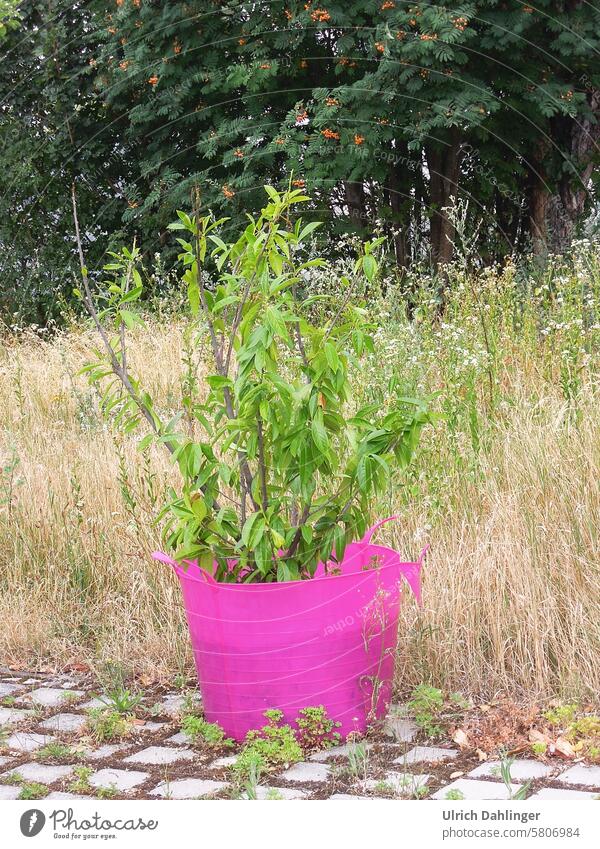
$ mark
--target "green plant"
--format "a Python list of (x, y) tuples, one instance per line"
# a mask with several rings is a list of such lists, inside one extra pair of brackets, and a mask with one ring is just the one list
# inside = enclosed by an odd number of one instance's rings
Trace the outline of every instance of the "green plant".
[(458, 789), (452, 789), (447, 791), (444, 797), (446, 801), (447, 800), (464, 800), (464, 794)]
[(233, 774), (238, 782), (246, 781), (250, 775), (260, 775), (275, 766), (288, 765), (302, 760), (303, 754), (292, 727), (286, 724), (282, 725), (283, 713), (278, 710), (269, 710), (265, 712), (265, 718), (269, 721), (261, 729), (249, 731), (246, 737), (236, 762), (231, 768)]
[(340, 743), (341, 737), (334, 729), (340, 726), (341, 722), (335, 722), (329, 718), (325, 707), (321, 705), (316, 707), (307, 707), (300, 710), (299, 715), (295, 722), (299, 729), (297, 736), (298, 741), (305, 752), (330, 748)]
[(548, 744), (542, 741), (538, 741), (531, 744), (531, 749), (534, 754), (539, 755), (543, 755), (547, 752)]
[(28, 800), (41, 799), (48, 795), (49, 789), (46, 785), (36, 782), (26, 782), (22, 784), (18, 799), (23, 800)]
[(5, 784), (23, 784), (25, 781), (24, 777), (16, 770), (12, 771), (5, 775), (0, 777), (0, 783)]
[(120, 714), (130, 714), (140, 703), (143, 697), (143, 693), (131, 693), (129, 689), (119, 686), (105, 692), (100, 698), (108, 707)]
[(118, 795), (118, 791), (117, 787), (113, 783), (108, 787), (100, 787), (96, 789), (96, 797), (100, 799), (109, 799), (113, 798)]
[(49, 742), (35, 753), (36, 759), (42, 759), (46, 760), (53, 759), (59, 760), (75, 758), (81, 755), (69, 745), (58, 742)]
[(89, 779), (93, 772), (93, 768), (86, 766), (77, 766), (74, 770), (75, 777), (70, 783), (68, 788), (70, 792), (77, 793), (84, 793), (91, 792), (93, 788), (90, 786)]
[(521, 800), (525, 799), (532, 782), (528, 781), (517, 790), (513, 792), (512, 785), (511, 769), (515, 759), (506, 755), (503, 751), (500, 756), (500, 766), (497, 768), (500, 776), (508, 791), (510, 800)]
[[(180, 255), (192, 318), (197, 321), (200, 338), (207, 334), (211, 344), (213, 373), (207, 376), (208, 395), (184, 398), (184, 409), (164, 423), (153, 400), (128, 369), (126, 331), (144, 323), (136, 306), (144, 291), (138, 247), (115, 254), (105, 269), (112, 277), (94, 300), (79, 240), (83, 288), (80, 294), (102, 339), (104, 351), (83, 369), (91, 381), (102, 386), (102, 407), (115, 424), (129, 434), (143, 421), (150, 431), (140, 442), (141, 449), (155, 441), (164, 445), (177, 463), (183, 482), (158, 516), (165, 522), (165, 543), (179, 561), (194, 559), (210, 571), (216, 559), (216, 580), (254, 582), (288, 581), (312, 577), (319, 561), (341, 560), (347, 543), (362, 536), (376, 496), (385, 492), (391, 479), (410, 463), (422, 428), (431, 418), (422, 402), (391, 389), (384, 408), (377, 404), (352, 407), (350, 373), (373, 347), (366, 311), (355, 302), (354, 292), (363, 277), (372, 282), (379, 270), (376, 255), (382, 239), (364, 243), (350, 277), (340, 277), (344, 297), (332, 299), (332, 318), (324, 325), (311, 324), (309, 309), (315, 298), (300, 298), (301, 275), (310, 268), (327, 266), (323, 259), (302, 259), (303, 244), (319, 224), (291, 223), (294, 207), (309, 200), (299, 189), (282, 194), (267, 186), (268, 202), (257, 219), (251, 218), (238, 240), (227, 244), (220, 233), (223, 220), (181, 213), (172, 228), (184, 231)], [(187, 410), (206, 434), (196, 440), (179, 431), (179, 422)]]
[(348, 750), (348, 763), (346, 771), (352, 778), (359, 779), (366, 779), (368, 771), (368, 749), (365, 741), (357, 739), (353, 739)]
[(5, 696), (1, 701), (2, 706), (11, 707), (16, 703), (16, 698), (13, 696)]
[(192, 739), (194, 743), (200, 741), (214, 747), (222, 746), (229, 747), (234, 746), (234, 741), (230, 738), (226, 738), (225, 733), (221, 727), (216, 723), (210, 723), (196, 715), (188, 715), (183, 718), (181, 727), (183, 732)]
[(444, 695), (442, 691), (434, 687), (424, 684), (419, 684), (413, 691), (407, 706), (410, 712), (414, 717), (416, 724), (430, 737), (439, 737), (443, 732), (443, 728), (437, 721), (444, 706)]
[(109, 708), (93, 708), (88, 711), (87, 727), (91, 735), (99, 742), (121, 738), (126, 736), (131, 732), (132, 725), (130, 716)]
[(577, 703), (568, 703), (566, 704), (558, 705), (544, 712), (544, 718), (553, 725), (560, 726), (565, 726), (571, 723), (574, 719), (578, 709)]

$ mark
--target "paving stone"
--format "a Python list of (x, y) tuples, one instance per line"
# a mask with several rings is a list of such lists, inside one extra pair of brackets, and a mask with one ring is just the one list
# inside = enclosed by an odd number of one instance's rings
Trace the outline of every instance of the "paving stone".
[(124, 758), (124, 762), (131, 763), (154, 764), (168, 764), (183, 760), (191, 760), (197, 756), (192, 750), (188, 749), (174, 748), (158, 746), (151, 746)]
[(162, 782), (148, 795), (172, 799), (191, 799), (213, 793), (229, 786), (224, 782), (208, 779), (197, 779), (190, 778), (176, 780), (169, 782)]
[(583, 785), (591, 787), (600, 787), (600, 766), (588, 766), (583, 764), (579, 764), (573, 766), (559, 776), (557, 780), (570, 784), (579, 785)]
[(34, 711), (29, 710), (10, 708), (0, 706), (0, 725), (14, 725), (28, 718)]
[(127, 748), (127, 744), (121, 744), (105, 744), (94, 750), (85, 752), (85, 759), (94, 761), (109, 757), (116, 753), (121, 751)]
[(25, 689), (24, 686), (17, 683), (12, 683), (0, 682), (0, 698), (13, 695), (20, 692)]
[(410, 764), (419, 762), (434, 763), (456, 758), (458, 751), (453, 749), (447, 749), (438, 747), (416, 746), (408, 752), (393, 761), (394, 764)]
[(598, 799), (600, 795), (599, 793), (557, 788), (550, 788), (546, 787), (531, 795), (527, 801), (534, 800), (589, 800)]
[(369, 779), (361, 781), (356, 785), (357, 789), (364, 790), (375, 790), (383, 784), (387, 785), (396, 795), (411, 796), (421, 787), (425, 786), (431, 776), (424, 774), (399, 773), (391, 771), (386, 773), (383, 779)]
[(192, 742), (192, 737), (184, 732), (179, 732), (166, 739), (170, 742), (178, 744), (188, 744)]
[[(46, 707), (57, 707), (63, 705), (68, 698), (65, 693), (65, 690), (61, 688), (42, 687), (32, 691), (25, 697), (38, 705)], [(84, 691), (72, 691), (78, 696), (84, 696)]]
[[(300, 788), (296, 789), (274, 787), (256, 786), (256, 796), (257, 800), (262, 800), (275, 799), (279, 798), (285, 800), (289, 800), (302, 799), (307, 797), (308, 793)], [(243, 794), (243, 798), (247, 798), (247, 794)]]
[[(347, 756), (356, 750), (357, 743), (354, 742), (329, 748), (314, 754), (308, 759), (311, 761), (324, 762), (334, 757), (341, 756)], [(368, 751), (372, 746), (372, 744), (359, 741), (359, 745)]]
[(51, 784), (72, 774), (75, 766), (47, 765), (31, 762), (17, 767), (2, 774), (6, 777), (12, 772), (16, 772), (27, 781), (32, 781), (44, 784)]
[(156, 733), (162, 730), (167, 727), (167, 723), (162, 722), (146, 721), (144, 725), (136, 726), (135, 727), (136, 732), (150, 733)]
[(68, 713), (59, 713), (45, 720), (39, 724), (39, 727), (50, 730), (66, 732), (80, 732), (86, 724), (87, 720), (86, 716), (80, 714)]
[(21, 792), (21, 787), (17, 786), (7, 785), (0, 785), (0, 800), (16, 800)]
[[(554, 768), (533, 759), (520, 759), (515, 761), (511, 766), (511, 779), (519, 781), (525, 781), (546, 776), (553, 772)], [(488, 776), (500, 779), (500, 775), (501, 761), (489, 761), (479, 765), (479, 766), (467, 774), (469, 778), (473, 777)]]
[(80, 795), (72, 793), (66, 792), (57, 791), (53, 791), (46, 796), (44, 800), (88, 800), (93, 799), (96, 797), (85, 795)]
[(10, 757), (8, 757), (0, 756), (0, 767), (8, 763), (14, 759)]
[(180, 714), (182, 709), (187, 701), (185, 697), (179, 694), (170, 694), (165, 697), (161, 703), (161, 707), (163, 712), (171, 716), (176, 716)]
[(113, 786), (118, 790), (122, 792), (126, 792), (136, 787), (143, 782), (149, 777), (149, 773), (137, 771), (105, 768), (98, 771), (90, 776), (89, 781), (90, 785), (99, 788), (109, 788)]
[(237, 756), (226, 756), (217, 759), (213, 762), (207, 765), (208, 769), (228, 767), (236, 763), (237, 759)]
[(80, 709), (89, 710), (99, 708), (107, 707), (107, 702), (97, 697), (94, 697), (79, 705)]
[[(460, 778), (437, 791), (431, 798), (436, 799), (446, 800), (447, 793), (454, 790), (459, 791), (463, 794), (465, 800), (494, 800), (509, 799), (509, 791), (503, 783)], [(511, 784), (511, 789), (513, 794), (520, 790), (520, 785)]]
[(295, 764), (277, 777), (294, 782), (321, 782), (325, 781), (329, 778), (331, 767), (317, 762), (303, 762)]
[(51, 735), (45, 735), (34, 732), (14, 732), (6, 741), (6, 747), (11, 750), (25, 752), (29, 752), (34, 751), (57, 739)]
[(328, 800), (348, 800), (353, 801), (357, 800), (372, 801), (392, 801), (388, 798), (384, 797), (378, 797), (364, 796), (348, 794), (338, 793), (330, 796)]
[(389, 716), (386, 722), (384, 729), (387, 736), (392, 737), (398, 742), (411, 742), (417, 735), (419, 728), (413, 721), (405, 718), (394, 716)]

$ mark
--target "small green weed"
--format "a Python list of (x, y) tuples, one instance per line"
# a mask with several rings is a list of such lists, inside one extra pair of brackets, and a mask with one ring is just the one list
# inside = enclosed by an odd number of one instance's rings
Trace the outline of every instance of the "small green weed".
[(118, 795), (118, 791), (117, 787), (113, 783), (108, 787), (101, 787), (97, 788), (96, 793), (96, 797), (100, 799), (109, 799), (113, 798)]
[(275, 766), (291, 764), (302, 760), (303, 753), (292, 727), (288, 725), (282, 725), (283, 713), (278, 710), (270, 710), (265, 712), (265, 717), (269, 722), (259, 730), (253, 730), (248, 732), (238, 759), (231, 769), (239, 782), (244, 781), (254, 772), (260, 774)]
[(79, 766), (74, 769), (75, 777), (68, 787), (69, 791), (75, 793), (86, 793), (93, 790), (89, 782), (89, 778), (93, 773), (93, 769), (87, 766)]
[(96, 741), (101, 742), (118, 739), (126, 736), (130, 733), (132, 726), (131, 717), (113, 709), (105, 708), (93, 708), (88, 713), (87, 727), (90, 733)]
[(439, 723), (438, 718), (444, 707), (444, 694), (440, 689), (424, 684), (420, 684), (414, 689), (410, 700), (407, 705), (417, 724), (429, 737), (440, 737), (443, 733), (443, 728)]
[(181, 726), (182, 731), (191, 738), (194, 743), (201, 742), (214, 747), (222, 746), (231, 747), (235, 744), (231, 738), (226, 738), (224, 730), (216, 723), (210, 723), (201, 717), (194, 715), (188, 715), (183, 718)]
[(565, 726), (570, 724), (574, 720), (579, 706), (575, 703), (568, 703), (570, 704), (559, 705), (547, 710), (543, 715), (546, 720), (553, 725), (558, 726)]
[(334, 730), (342, 724), (329, 719), (324, 705), (313, 707), (307, 707), (300, 710), (296, 723), (299, 729), (297, 736), (298, 741), (305, 752), (327, 749), (339, 744), (341, 740), (340, 734)]
[(448, 791), (444, 796), (445, 800), (464, 800), (464, 794), (458, 789), (453, 789)]
[(49, 742), (35, 753), (36, 759), (53, 760), (71, 759), (82, 756), (73, 747), (59, 742)]
[(25, 782), (22, 786), (18, 798), (20, 800), (30, 800), (41, 799), (48, 795), (49, 789), (47, 786), (37, 782)]

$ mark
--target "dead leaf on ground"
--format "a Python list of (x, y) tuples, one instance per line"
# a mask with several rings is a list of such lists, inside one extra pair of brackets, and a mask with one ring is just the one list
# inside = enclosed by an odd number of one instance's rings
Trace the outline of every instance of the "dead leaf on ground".
[(557, 754), (568, 759), (575, 757), (575, 752), (572, 745), (563, 737), (559, 737), (553, 745), (551, 745), (551, 751), (553, 751)]
[(461, 729), (457, 729), (453, 734), (452, 739), (461, 749), (468, 748), (470, 746), (468, 738), (465, 732)]

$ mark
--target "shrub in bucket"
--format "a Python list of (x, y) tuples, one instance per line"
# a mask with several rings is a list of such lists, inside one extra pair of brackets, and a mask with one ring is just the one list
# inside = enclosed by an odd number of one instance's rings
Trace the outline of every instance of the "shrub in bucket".
[(378, 272), (376, 253), (382, 239), (365, 243), (349, 277), (342, 276), (337, 298), (308, 297), (303, 290), (303, 272), (326, 261), (308, 257), (304, 244), (319, 224), (294, 220), (295, 206), (309, 200), (300, 190), (280, 193), (267, 186), (268, 203), (256, 219), (251, 217), (237, 240), (226, 241), (227, 219), (181, 213), (172, 229), (183, 231), (180, 256), (192, 323), (190, 331), (199, 351), (210, 348), (210, 371), (203, 382), (197, 378), (198, 363), (188, 363), (181, 412), (167, 422), (127, 366), (127, 330), (143, 322), (138, 305), (143, 293), (139, 250), (123, 249), (105, 269), (111, 278), (95, 298), (81, 257), (83, 286), (81, 296), (104, 342), (103, 352), (85, 368), (91, 380), (103, 384), (103, 409), (127, 433), (145, 423), (140, 449), (159, 441), (170, 452), (180, 474), (160, 515), (166, 552), (155, 555), (174, 567), (181, 583), (206, 716), (239, 740), (249, 728), (261, 726), (265, 709), (281, 709), (288, 720), (308, 705), (324, 705), (343, 733), (363, 729), (369, 717), (381, 716), (389, 702), (402, 574), (417, 593), (420, 562), (403, 564), (394, 550), (371, 543), (370, 518), (378, 498), (410, 462), (422, 428), (431, 418), (422, 400), (401, 396), (392, 385), (385, 405), (357, 406), (353, 401), (351, 374), (360, 378), (360, 359), (374, 353), (368, 314), (355, 295), (365, 281), (372, 283)]

